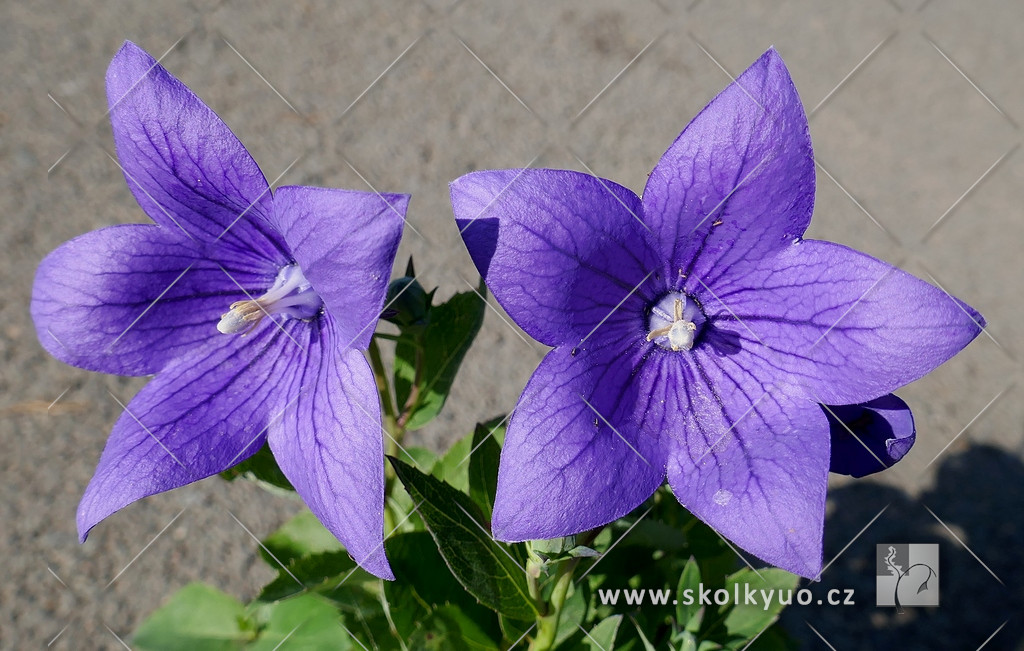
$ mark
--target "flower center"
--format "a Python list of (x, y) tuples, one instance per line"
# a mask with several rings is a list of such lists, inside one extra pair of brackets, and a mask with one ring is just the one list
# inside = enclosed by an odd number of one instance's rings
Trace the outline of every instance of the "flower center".
[(309, 319), (315, 316), (323, 306), (323, 301), (310, 285), (297, 265), (291, 265), (281, 268), (272, 287), (258, 299), (237, 301), (231, 304), (228, 312), (223, 314), (217, 326), (218, 331), (225, 334), (247, 333), (257, 326), (263, 317), (272, 314), (281, 314), (287, 318), (302, 319)]
[(683, 293), (674, 292), (666, 295), (651, 307), (648, 324), (649, 332), (646, 339), (655, 343), (666, 350), (679, 351), (687, 351), (691, 349), (706, 319), (700, 308), (694, 300)]

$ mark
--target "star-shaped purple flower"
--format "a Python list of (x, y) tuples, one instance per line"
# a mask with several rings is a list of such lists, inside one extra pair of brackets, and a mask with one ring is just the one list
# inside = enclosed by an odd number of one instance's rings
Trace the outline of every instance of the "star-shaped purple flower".
[(691, 122), (652, 171), (642, 197), (610, 181), (571, 171), (527, 169), (473, 172), (451, 185), (454, 212), (473, 260), (501, 305), (526, 332), (552, 349), (530, 379), (511, 419), (501, 460), (492, 532), (500, 540), (513, 541), (569, 535), (608, 523), (638, 507), (666, 479), (681, 503), (723, 535), (768, 562), (808, 577), (820, 571), (826, 484), (830, 463), (830, 425), (821, 406), (866, 403), (923, 376), (960, 350), (980, 332), (984, 322), (978, 312), (940, 290), (879, 260), (834, 243), (802, 239), (811, 217), (815, 184), (813, 159), (806, 117), (788, 72), (775, 50), (768, 51)]
[(369, 573), (393, 579), (383, 548), (383, 450), (380, 409), (374, 379), (364, 355), (380, 312), (404, 222), (408, 196), (306, 187), (280, 187), (273, 195), (263, 174), (241, 143), (209, 107), (140, 47), (127, 42), (113, 59), (106, 78), (117, 155), (133, 195), (155, 224), (119, 225), (95, 231), (69, 241), (45, 258), (37, 273), (30, 307), (41, 343), (57, 359), (90, 370), (135, 376), (157, 374), (130, 402), (116, 424), (77, 512), (81, 540), (98, 521), (136, 500), (216, 474), (253, 455), (267, 440), (282, 470), (309, 507)]

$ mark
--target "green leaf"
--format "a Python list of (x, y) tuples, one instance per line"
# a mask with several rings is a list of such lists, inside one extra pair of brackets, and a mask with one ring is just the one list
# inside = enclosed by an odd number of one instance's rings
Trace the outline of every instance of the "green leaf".
[(279, 601), (307, 591), (317, 591), (337, 601), (335, 588), (340, 585), (351, 586), (358, 586), (367, 582), (378, 581), (356, 565), (347, 552), (342, 550), (314, 554), (294, 559), (279, 571), (278, 577), (264, 587), (257, 599), (264, 601)]
[(244, 642), (254, 637), (255, 625), (247, 619), (244, 605), (233, 597), (205, 584), (195, 583), (186, 586), (173, 595), (167, 603), (149, 615), (138, 628), (133, 639), (133, 647), (137, 649), (167, 651), (214, 651), (240, 648)]
[(479, 295), (474, 291), (457, 293), (444, 303), (430, 308), (426, 327), (416, 335), (402, 336), (396, 345), (395, 362), (395, 390), (397, 401), (400, 407), (411, 403), (407, 429), (416, 429), (425, 425), (439, 413), (446, 400), (459, 367), (482, 324), (486, 307), (486, 289), (481, 279)]
[(260, 549), (261, 556), (276, 569), (281, 570), (275, 559), (286, 566), (295, 559), (317, 553), (343, 550), (342, 545), (332, 533), (326, 529), (310, 511), (304, 510), (292, 518), (262, 541), (264, 548)]
[(272, 651), (279, 648), (290, 648), (314, 651), (320, 650), (327, 651), (354, 649), (352, 638), (343, 625), (337, 609), (327, 599), (315, 594), (305, 594), (272, 604), (260, 604), (253, 611), (263, 624), (257, 640), (245, 648), (252, 651)]
[(499, 643), (492, 639), (474, 620), (455, 606), (444, 606), (432, 612), (422, 623), (414, 635), (408, 640), (410, 649), (426, 649), (442, 651), (499, 651)]
[(490, 519), (496, 493), (499, 461), (501, 449), (494, 436), (497, 429), (504, 433), (506, 417), (500, 417), (484, 423), (477, 424), (474, 431), (468, 471), (469, 475), (468, 482), (469, 493), (474, 502), (479, 506), (488, 520)]
[[(749, 569), (742, 569), (726, 578), (726, 587), (732, 595), (734, 589), (738, 589), (740, 597), (740, 604), (722, 607), (721, 613), (728, 609), (724, 624), (729, 634), (747, 639), (753, 638), (774, 621), (783, 608), (779, 603), (778, 595), (780, 590), (795, 590), (800, 578), (784, 570), (773, 568), (763, 568), (756, 573)], [(745, 588), (748, 584), (755, 597), (753, 604), (745, 603)], [(772, 598), (766, 609), (764, 605), (764, 594), (771, 594)]]
[(419, 511), (448, 567), (463, 586), (484, 605), (507, 616), (520, 619), (534, 619), (537, 611), (528, 589), (522, 561), (514, 558), (509, 548), (494, 541), (482, 523), (484, 519), (478, 507), (464, 494), (432, 476), (426, 475), (397, 459), (389, 457), (399, 479), (413, 498), (420, 504)]
[(430, 474), (453, 487), (460, 492), (469, 493), (469, 472), (470, 454), (473, 448), (473, 435), (471, 434), (462, 438), (450, 447), (434, 466)]
[(581, 632), (581, 627), (585, 620), (587, 612), (588, 599), (584, 589), (584, 585), (577, 584), (572, 588), (573, 592), (567, 598), (563, 604), (559, 620), (555, 641), (556, 648), (562, 644), (576, 633)]
[[(701, 574), (695, 558), (691, 556), (685, 565), (680, 577), (676, 594), (676, 622), (682, 627), (691, 632), (698, 632), (701, 623), (703, 606), (699, 603), (699, 588), (701, 581)], [(687, 604), (684, 595), (692, 596), (691, 603)]]
[[(495, 613), (481, 605), (459, 583), (445, 564), (430, 534), (425, 531), (396, 535), (387, 541), (387, 554), (397, 581), (383, 583), (392, 619), (400, 633), (404, 631), (409, 635), (429, 612), (450, 605), (474, 621), (476, 626), (491, 640), (500, 640), (501, 634)], [(410, 604), (410, 609), (403, 609), (402, 604)]]
[(243, 478), (255, 481), (272, 492), (279, 493), (283, 492), (294, 494), (294, 488), (280, 469), (268, 445), (264, 444), (254, 455), (234, 466), (220, 473), (221, 477), (228, 481), (233, 481), (239, 478)]
[(615, 639), (623, 616), (620, 614), (606, 618), (596, 625), (584, 638), (584, 643), (593, 651), (613, 651), (615, 644)]

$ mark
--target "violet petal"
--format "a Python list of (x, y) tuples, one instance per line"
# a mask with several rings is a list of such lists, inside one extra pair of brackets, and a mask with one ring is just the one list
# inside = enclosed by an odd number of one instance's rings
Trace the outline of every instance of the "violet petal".
[(409, 196), (311, 187), (287, 186), (276, 189), (274, 221), (306, 278), (323, 301), (334, 319), (338, 346), (366, 349), (383, 306), (392, 266), (402, 232)]
[(669, 449), (668, 482), (681, 504), (727, 539), (769, 563), (807, 577), (814, 577), (822, 567), (822, 538), (829, 457), (828, 425), (818, 405), (792, 391), (792, 387), (772, 387), (765, 391), (734, 360), (697, 353), (691, 366), (672, 375), (669, 363), (641, 371), (648, 379), (656, 372), (669, 374), (659, 375), (654, 395), (665, 395), (664, 404), (651, 400), (654, 407), (660, 406), (664, 425), (663, 441)]
[(875, 473), (890, 467), (904, 457), (909, 451), (916, 439), (916, 430), (912, 413), (904, 401), (891, 393), (868, 402), (854, 405), (823, 405), (823, 410), (829, 422), (831, 439), (831, 453), (830, 472), (860, 477)]
[(264, 442), (269, 419), (285, 407), (279, 385), (294, 380), (294, 360), (300, 353), (293, 339), (308, 347), (310, 329), (289, 321), (282, 329), (268, 324), (245, 337), (212, 336), (207, 343), (171, 362), (132, 399), (111, 433), (95, 473), (78, 508), (78, 531), (83, 542), (93, 526), (114, 512), (143, 497), (170, 490), (223, 471), (254, 454)]
[(107, 92), (116, 150), (129, 187), (143, 210), (158, 224), (183, 237), (204, 243), (220, 242), (236, 249), (236, 255), (262, 259), (268, 268), (288, 263), (288, 256), (279, 237), (267, 222), (272, 210), (270, 189), (259, 167), (224, 122), (186, 86), (137, 45), (127, 41), (112, 60), (107, 73)]
[(40, 341), (53, 356), (69, 364), (96, 371), (129, 375), (155, 374), (169, 362), (217, 336), (215, 324), (231, 302), (245, 297), (232, 278), (253, 287), (269, 283), (274, 277), (232, 268), (230, 277), (221, 269), (226, 264), (200, 257), (191, 242), (163, 228), (153, 225), (130, 224), (110, 227), (87, 233), (67, 242), (47, 256), (38, 268), (32, 293), (31, 311)]
[(511, 418), (502, 451), (492, 526), (496, 539), (507, 541), (550, 538), (578, 533), (606, 523), (626, 514), (646, 500), (664, 480), (665, 463), (657, 437), (644, 429), (643, 414), (635, 411), (638, 399), (631, 377), (633, 361), (592, 350), (578, 350), (575, 357), (568, 346), (550, 351), (531, 378)]
[(631, 191), (611, 182), (574, 171), (529, 169), (473, 172), (451, 183), (452, 204), (458, 225), (475, 264), (499, 303), (528, 334), (546, 345), (577, 344), (589, 336), (621, 336), (624, 331), (641, 331), (644, 325), (639, 316), (660, 263), (646, 241), (646, 229), (640, 221), (639, 199)]
[(733, 335), (748, 370), (765, 382), (800, 382), (815, 401), (827, 404), (852, 404), (874, 399), (925, 375), (961, 350), (980, 333), (985, 321), (976, 311), (943, 291), (903, 271), (867, 255), (834, 243), (806, 240), (762, 260), (747, 262), (742, 273), (735, 271), (722, 278), (702, 296), (704, 308), (715, 330)]
[(815, 190), (814, 165), (806, 117), (796, 90), (781, 57), (771, 48), (703, 109), (684, 130), (652, 171), (643, 194), (644, 219), (655, 234), (662, 253), (676, 271), (689, 275), (694, 274), (710, 284), (718, 276), (749, 259), (758, 260), (802, 235), (810, 222)]
[(312, 337), (301, 368), (281, 394), (287, 405), (281, 413), (272, 415), (268, 440), (279, 466), (313, 513), (345, 546), (350, 555), (367, 571), (381, 578), (395, 579), (383, 551), (384, 471), (381, 414), (374, 379), (368, 363), (361, 352), (344, 347), (331, 317), (327, 315), (310, 326), (321, 331)]

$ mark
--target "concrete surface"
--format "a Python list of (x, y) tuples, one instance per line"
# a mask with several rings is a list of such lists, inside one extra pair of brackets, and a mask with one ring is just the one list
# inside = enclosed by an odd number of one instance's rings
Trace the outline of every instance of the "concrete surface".
[[(1019, 124), (1024, 118), (1024, 2), (876, 1), (857, 2), (543, 2), (316, 2), (5, 2), (0, 27), (0, 235), (4, 248), (0, 309), (1, 523), (0, 644), (5, 648), (120, 648), (141, 618), (181, 585), (200, 579), (247, 599), (271, 574), (256, 557), (256, 542), (300, 507), (252, 487), (210, 480), (135, 504), (99, 526), (83, 547), (74, 540), (74, 511), (120, 407), (144, 383), (71, 369), (43, 354), (26, 310), (35, 266), (46, 253), (75, 235), (107, 224), (145, 220), (114, 163), (103, 86), (105, 66), (125, 38), (152, 52), (212, 106), (245, 143), (274, 184), (309, 184), (413, 193), (399, 265), (412, 252), (425, 285), (441, 285), (441, 296), (464, 290), (476, 278), (450, 216), (446, 183), (469, 170), (534, 165), (589, 170), (638, 190), (662, 152), (701, 107), (771, 44), (784, 56), (808, 110), (819, 167), (817, 205), (810, 236), (840, 241), (931, 279), (980, 310), (989, 320), (988, 332), (937, 372), (900, 392), (918, 415), (919, 443), (901, 466), (872, 480), (835, 482), (826, 529), (826, 557), (836, 556), (820, 587), (856, 587), (856, 608), (790, 608), (785, 622), (810, 649), (976, 648), (1005, 623), (986, 648), (1022, 648), (1024, 607), (1021, 376), (1024, 168)], [(544, 350), (509, 328), (495, 309), (467, 360), (446, 413), (417, 439), (440, 448), (475, 422), (509, 409)], [(874, 544), (932, 541), (942, 543), (941, 607), (898, 615), (874, 607)]]

